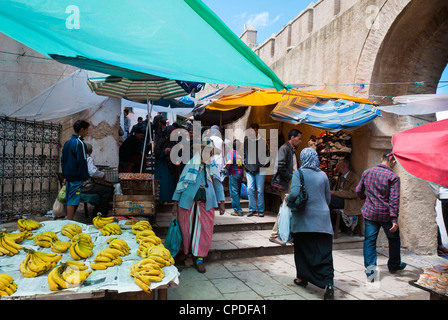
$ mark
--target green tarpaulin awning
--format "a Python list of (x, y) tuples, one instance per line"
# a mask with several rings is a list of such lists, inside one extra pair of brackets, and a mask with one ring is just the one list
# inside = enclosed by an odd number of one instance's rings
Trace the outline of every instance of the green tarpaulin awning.
[(148, 78), (153, 79), (163, 78), (188, 81), (275, 88), (280, 90), (286, 87), (270, 68), (219, 19), (210, 9), (199, 0), (136, 0), (122, 1), (100, 0), (80, 0), (76, 1), (58, 0), (37, 1), (33, 0), (11, 0), (2, 2), (0, 9), (0, 32), (43, 54), (63, 63), (116, 76), (132, 79)]

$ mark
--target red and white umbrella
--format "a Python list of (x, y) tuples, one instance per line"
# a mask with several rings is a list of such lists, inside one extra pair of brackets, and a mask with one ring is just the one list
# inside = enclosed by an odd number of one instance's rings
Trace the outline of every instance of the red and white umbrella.
[(448, 187), (448, 119), (445, 119), (420, 126), (394, 134), (392, 138), (393, 154), (400, 165), (404, 168), (407, 173), (420, 179), (438, 184), (443, 186)]

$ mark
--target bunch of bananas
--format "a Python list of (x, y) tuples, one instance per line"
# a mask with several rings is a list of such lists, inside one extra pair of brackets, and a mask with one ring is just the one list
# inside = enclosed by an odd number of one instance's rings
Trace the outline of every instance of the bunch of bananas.
[(24, 249), (27, 254), (26, 258), (20, 263), (19, 268), (21, 274), (25, 277), (35, 277), (40, 275), (55, 267), (57, 263), (62, 257), (62, 255), (57, 255), (53, 253), (48, 253), (40, 252), (35, 250), (24, 248)]
[(130, 254), (130, 248), (126, 241), (121, 239), (115, 238), (108, 238), (106, 241), (106, 242), (109, 246), (109, 248), (111, 248), (119, 250), (121, 253), (120, 255), (122, 256)]
[(35, 244), (45, 248), (50, 248), (51, 246), (52, 241), (57, 240), (59, 240), (55, 232), (51, 231), (45, 231), (34, 236), (33, 241), (34, 239)]
[(11, 276), (7, 274), (0, 274), (0, 296), (8, 295), (9, 296), (13, 294), (17, 289), (17, 284), (16, 284)]
[(148, 248), (155, 246), (163, 246), (162, 241), (160, 238), (155, 235), (149, 235), (151, 236), (141, 237), (136, 240), (139, 244), (139, 246), (137, 252), (138, 255), (144, 258), (148, 257), (145, 253)]
[(8, 238), (12, 240), (17, 243), (21, 243), (23, 240), (28, 239), (32, 239), (33, 233), (30, 231), (26, 230), (21, 232), (15, 233), (4, 232), (4, 235)]
[(141, 231), (148, 229), (152, 230), (152, 227), (148, 221), (144, 220), (141, 220), (137, 222), (132, 226), (132, 231), (135, 235), (136, 234)]
[(137, 232), (136, 235), (136, 240), (138, 243), (140, 239), (146, 237), (152, 236), (156, 236), (155, 232), (151, 229), (145, 229), (145, 230)]
[(53, 291), (57, 291), (61, 289), (65, 289), (74, 287), (78, 286), (91, 274), (91, 270), (88, 270), (88, 268), (83, 262), (73, 261), (66, 261), (65, 263), (61, 263), (50, 271), (48, 275), (48, 279), (49, 289)]
[(164, 272), (156, 261), (152, 259), (143, 259), (135, 264), (131, 265), (130, 270), (130, 275), (134, 278), (134, 282), (146, 292), (151, 293), (150, 284), (153, 282), (161, 282), (164, 276)]
[(106, 269), (115, 265), (120, 265), (122, 262), (121, 256), (120, 258), (121, 253), (119, 250), (112, 248), (106, 248), (99, 251), (94, 259), (94, 262), (90, 264), (90, 267), (95, 270), (102, 270)]
[(173, 265), (175, 264), (174, 258), (171, 255), (170, 251), (167, 249), (162, 245), (160, 245), (156, 246), (148, 247), (144, 252), (144, 258), (153, 260), (161, 267)]
[(69, 242), (58, 240), (53, 240), (51, 243), (51, 250), (56, 253), (63, 253), (67, 251), (71, 245), (71, 242)]
[(73, 236), (77, 234), (82, 232), (82, 228), (78, 225), (74, 223), (68, 223), (61, 228), (61, 234), (71, 239), (73, 238)]
[(93, 253), (93, 243), (89, 234), (83, 233), (79, 233), (75, 235), (72, 237), (71, 242), (69, 249), (70, 254), (74, 260), (86, 259), (89, 258)]
[(101, 228), (100, 231), (103, 235), (108, 236), (112, 234), (113, 235), (117, 235), (122, 233), (122, 231), (120, 227), (117, 223), (108, 223)]
[(38, 222), (31, 219), (28, 219), (23, 217), (18, 220), (18, 228), (20, 231), (24, 231), (26, 230), (30, 231), (38, 228), (42, 225)]
[(104, 227), (105, 225), (113, 222), (114, 218), (113, 216), (107, 217), (103, 217), (100, 212), (96, 217), (94, 217), (92, 221), (94, 225), (97, 229), (100, 229)]
[(18, 253), (22, 248), (22, 246), (14, 241), (14, 240), (6, 235), (5, 232), (0, 232), (0, 256), (7, 255), (12, 256)]

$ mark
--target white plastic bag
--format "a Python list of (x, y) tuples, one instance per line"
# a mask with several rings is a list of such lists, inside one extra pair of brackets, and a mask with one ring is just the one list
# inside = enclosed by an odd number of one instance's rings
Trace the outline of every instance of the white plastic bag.
[(281, 207), (280, 211), (278, 215), (278, 236), (282, 241), (287, 242), (291, 240), (291, 221), (292, 215), (291, 210), (287, 205), (285, 200), (283, 200), (283, 203)]
[(56, 199), (53, 205), (53, 213), (54, 217), (63, 217), (67, 214), (65, 205), (56, 198)]

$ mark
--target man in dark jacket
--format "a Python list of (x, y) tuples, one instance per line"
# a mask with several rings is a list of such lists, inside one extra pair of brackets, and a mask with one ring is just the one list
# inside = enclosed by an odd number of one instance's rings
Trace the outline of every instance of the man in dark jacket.
[[(291, 180), (294, 172), (296, 170), (300, 167), (296, 151), (302, 141), (302, 132), (297, 129), (292, 129), (288, 135), (288, 140), (280, 148), (277, 155), (277, 167), (272, 178), (271, 186), (278, 190), (280, 193), (282, 203), (289, 189)], [(278, 238), (278, 220), (277, 218), (270, 237), (270, 241), (282, 245), (287, 244)]]
[[(247, 184), (249, 203), (249, 212), (247, 216), (252, 216), (258, 213), (258, 216), (263, 217), (265, 208), (264, 199), (264, 192), (265, 172), (263, 172), (259, 169), (268, 165), (268, 160), (270, 155), (268, 146), (265, 140), (258, 134), (259, 126), (256, 122), (250, 125), (250, 127), (254, 132), (248, 134), (250, 135), (244, 139), (244, 166), (246, 173)], [(255, 204), (255, 189), (257, 192), (257, 199)], [(263, 157), (263, 153), (265, 156), (263, 160), (260, 156)], [(265, 152), (263, 152), (264, 148)]]
[(67, 218), (69, 220), (73, 220), (76, 209), (80, 202), (80, 198), (81, 188), (85, 185), (88, 178), (89, 177), (87, 163), (87, 154), (85, 145), (82, 139), (88, 135), (89, 123), (83, 120), (77, 120), (73, 126), (75, 134), (65, 143), (62, 152), (61, 164), (62, 172), (65, 178), (66, 192)]

